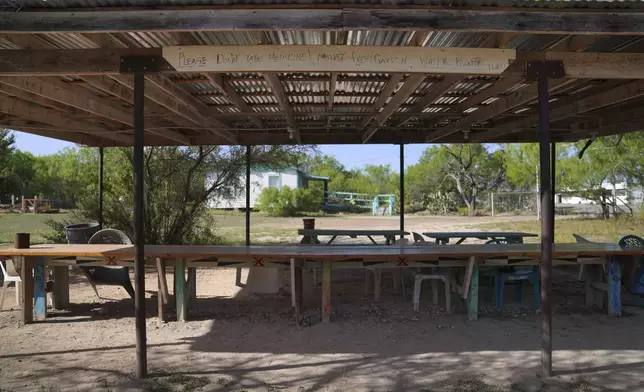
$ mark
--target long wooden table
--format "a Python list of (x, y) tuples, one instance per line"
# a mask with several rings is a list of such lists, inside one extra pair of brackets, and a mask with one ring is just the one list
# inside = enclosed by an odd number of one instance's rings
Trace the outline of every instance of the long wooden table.
[[(288, 267), (295, 268), (322, 266), (323, 272), (322, 319), (329, 322), (331, 306), (331, 291), (330, 272), (332, 268), (414, 267), (437, 266), (467, 268), (462, 296), (467, 300), (470, 318), (476, 319), (478, 310), (478, 270), (480, 266), (539, 265), (540, 244), (511, 244), (506, 245), (465, 245), (423, 246), (404, 245), (382, 246), (318, 246), (304, 245), (282, 246), (145, 246), (146, 264), (152, 268), (159, 259), (175, 267), (175, 271), (185, 277), (185, 267), (238, 268)], [(36, 265), (43, 266), (114, 265), (133, 266), (135, 251), (134, 246), (114, 245), (66, 245), (36, 245), (28, 249), (0, 248), (0, 256), (20, 256), (29, 270)], [(632, 259), (644, 255), (644, 249), (622, 249), (617, 245), (589, 243), (577, 244), (554, 244), (553, 265), (569, 265), (584, 264), (597, 265), (608, 264), (608, 314), (621, 315), (621, 278), (620, 261)], [(23, 298), (34, 298), (33, 276), (23, 268)], [(24, 301), (23, 306), (23, 318), (25, 322), (33, 321), (33, 311), (31, 301)], [(592, 291), (592, 280), (586, 287), (587, 300)], [(302, 287), (297, 287), (292, 291), (296, 292)]]

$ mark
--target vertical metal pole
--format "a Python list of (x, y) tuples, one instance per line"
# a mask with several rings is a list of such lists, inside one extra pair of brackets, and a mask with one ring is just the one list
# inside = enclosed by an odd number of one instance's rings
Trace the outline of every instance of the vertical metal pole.
[(539, 99), (540, 151), (541, 221), (541, 261), (540, 265), (541, 285), (541, 311), (542, 315), (541, 336), (541, 371), (542, 377), (550, 377), (552, 373), (552, 320), (551, 297), (552, 252), (553, 246), (552, 219), (553, 215), (552, 206), (552, 193), (550, 177), (551, 173), (550, 166), (549, 106), (548, 77), (540, 74), (538, 82)]
[(552, 243), (555, 244), (555, 221), (556, 189), (556, 142), (552, 141), (551, 144), (551, 190), (552, 194), (551, 203), (552, 204), (551, 211), (551, 223)]
[(245, 214), (246, 236), (246, 246), (251, 246), (250, 231), (250, 189), (251, 185), (250, 178), (251, 169), (250, 171), (251, 159), (251, 146), (247, 144), (246, 149), (246, 205)]
[(134, 75), (134, 106), (133, 111), (134, 137), (133, 160), (134, 188), (134, 227), (135, 261), (135, 314), (136, 336), (136, 355), (137, 359), (136, 374), (137, 378), (147, 378), (147, 351), (146, 330), (145, 287), (144, 220), (144, 104), (144, 87), (145, 83), (144, 74), (137, 71)]
[(99, 169), (98, 178), (98, 218), (99, 228), (103, 230), (103, 190), (104, 184), (103, 186), (104, 164), (104, 148), (99, 146), (99, 150), (98, 171)]
[(405, 194), (404, 177), (405, 164), (404, 153), (404, 144), (400, 143), (400, 150), (399, 154), (400, 160), (400, 199), (399, 203), (400, 213), (400, 230), (403, 231), (405, 230), (404, 215), (405, 214), (404, 207)]

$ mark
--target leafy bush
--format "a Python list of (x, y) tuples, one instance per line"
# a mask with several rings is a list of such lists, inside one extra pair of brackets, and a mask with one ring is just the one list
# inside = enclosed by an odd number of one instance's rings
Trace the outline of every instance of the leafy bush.
[(458, 210), (458, 215), (461, 216), (469, 216), (469, 209), (466, 207), (459, 207)]
[(321, 197), (320, 192), (314, 189), (292, 189), (285, 185), (282, 189), (268, 188), (264, 189), (261, 193), (258, 200), (258, 206), (259, 210), (265, 212), (271, 216), (278, 216), (283, 217), (290, 216), (294, 216), (301, 212), (314, 211), (318, 211), (321, 203)]

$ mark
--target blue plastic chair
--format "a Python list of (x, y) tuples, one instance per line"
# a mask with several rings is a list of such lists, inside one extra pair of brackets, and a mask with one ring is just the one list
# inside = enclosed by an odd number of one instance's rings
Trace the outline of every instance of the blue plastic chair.
[[(511, 281), (516, 282), (515, 289), (515, 294), (517, 301), (521, 301), (523, 289), (523, 281), (526, 280), (530, 282), (533, 288), (536, 308), (540, 309), (540, 275), (538, 266), (533, 266), (529, 267), (516, 267), (500, 268), (496, 269), (494, 277), (495, 297), (495, 302), (497, 307), (502, 308), (503, 304), (505, 283)], [(511, 243), (507, 240), (503, 239), (492, 239), (485, 244), (506, 244)]]

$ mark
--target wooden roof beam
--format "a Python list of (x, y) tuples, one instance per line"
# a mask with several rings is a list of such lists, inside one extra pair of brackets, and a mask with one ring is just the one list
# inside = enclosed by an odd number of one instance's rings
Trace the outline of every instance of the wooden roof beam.
[(302, 143), (300, 132), (296, 121), (294, 112), (283, 87), (280, 81), (277, 73), (265, 73), (264, 77), (269, 87), (273, 92), (280, 106), (285, 114), (288, 125), (290, 129), (289, 133), (292, 133), (292, 137), (300, 144)]
[[(221, 90), (240, 111), (241, 112), (246, 112), (253, 111), (248, 105), (242, 97), (236, 90), (229, 82), (223, 74), (215, 73), (206, 73), (208, 80)], [(254, 117), (249, 120), (256, 126), (261, 129), (266, 127), (263, 122), (260, 118)]]
[[(331, 79), (329, 83), (329, 90), (327, 100), (327, 111), (333, 111), (334, 100), (335, 98), (337, 85), (338, 73), (332, 71), (331, 75)], [(331, 125), (331, 119), (330, 115), (327, 119), (327, 129), (330, 129)]]
[(187, 31), (228, 31), (243, 30), (260, 31), (293, 30), (418, 30), (430, 27), (438, 31), (484, 31), (565, 34), (644, 35), (644, 14), (637, 4), (630, 10), (604, 9), (575, 10), (568, 8), (555, 8), (546, 10), (520, 7), (506, 8), (473, 6), (450, 9), (428, 6), (417, 8), (394, 9), (352, 6), (348, 7), (317, 9), (290, 8), (282, 6), (277, 9), (262, 8), (253, 10), (229, 8), (205, 9), (176, 8), (152, 10), (89, 10), (82, 12), (66, 11), (32, 12), (24, 10), (20, 12), (0, 12), (0, 33), (74, 32), (78, 33), (144, 31), (154, 32)]

